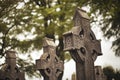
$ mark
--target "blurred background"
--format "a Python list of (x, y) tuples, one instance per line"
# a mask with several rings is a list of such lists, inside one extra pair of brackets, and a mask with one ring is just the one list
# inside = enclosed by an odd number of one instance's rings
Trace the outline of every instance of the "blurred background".
[(63, 78), (63, 80), (67, 80), (65, 79), (71, 80), (71, 76), (75, 71), (75, 64), (73, 60), (71, 58), (69, 53), (63, 51), (63, 39), (62, 34), (67, 31), (71, 29), (73, 26), (73, 20), (74, 13), (76, 8), (79, 7), (86, 11), (90, 17), (91, 27), (97, 38), (97, 39), (101, 39), (101, 44), (103, 55), (98, 57), (95, 63), (95, 65), (101, 65), (105, 74), (106, 76), (107, 74), (107, 79), (110, 80), (114, 79), (116, 80), (120, 80), (120, 61), (119, 63), (120, 57), (120, 1), (118, 0), (0, 0), (0, 65), (2, 65), (5, 61), (5, 51), (8, 50), (13, 50), (17, 52), (17, 64), (21, 70), (25, 71), (26, 76), (26, 80), (38, 80), (42, 80), (40, 73), (35, 69), (35, 60), (40, 58), (41, 54), (43, 53), (42, 48), (42, 39), (45, 37), (52, 38), (58, 46), (57, 49), (57, 54), (60, 59), (65, 62), (65, 70)]

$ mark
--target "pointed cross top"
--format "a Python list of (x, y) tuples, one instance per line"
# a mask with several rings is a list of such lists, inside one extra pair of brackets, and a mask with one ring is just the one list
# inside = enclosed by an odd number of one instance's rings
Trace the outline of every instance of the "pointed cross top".
[(45, 37), (43, 40), (43, 47), (50, 46), (56, 47), (55, 43), (54, 43), (53, 39), (52, 39)]
[(83, 18), (86, 19), (90, 20), (88, 19), (90, 19), (88, 15), (85, 10), (78, 8), (77, 8), (74, 15), (73, 19), (73, 21), (76, 16), (77, 15), (78, 15)]

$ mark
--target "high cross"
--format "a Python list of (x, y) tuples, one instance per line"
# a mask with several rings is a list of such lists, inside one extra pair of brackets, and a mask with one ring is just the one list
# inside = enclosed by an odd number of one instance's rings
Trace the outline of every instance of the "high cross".
[(49, 38), (44, 38), (43, 43), (43, 48), (44, 54), (41, 54), (43, 55), (39, 58), (41, 59), (36, 60), (36, 67), (40, 72), (44, 78), (44, 80), (62, 80), (60, 79), (63, 73), (64, 65), (63, 67), (63, 62), (61, 61), (60, 60), (57, 56), (56, 53), (56, 46), (53, 40)]
[(95, 80), (94, 62), (96, 60), (97, 56), (102, 55), (101, 50), (100, 40), (97, 40), (93, 32), (90, 27), (90, 20), (86, 12), (85, 11), (78, 8), (77, 8), (73, 19), (74, 21), (74, 27), (69, 31), (63, 34), (64, 42), (64, 49), (65, 51), (69, 51), (73, 59), (75, 60), (76, 64), (76, 76), (77, 80)]

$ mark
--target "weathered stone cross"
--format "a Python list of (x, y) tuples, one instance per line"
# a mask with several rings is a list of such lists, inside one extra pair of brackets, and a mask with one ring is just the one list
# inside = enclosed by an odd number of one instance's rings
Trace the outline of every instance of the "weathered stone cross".
[(74, 16), (73, 21), (74, 19), (74, 27), (69, 31), (63, 34), (64, 42), (64, 49), (65, 51), (69, 51), (73, 59), (75, 60), (76, 64), (76, 79), (79, 80), (95, 80), (94, 62), (96, 60), (97, 56), (102, 55), (101, 50), (100, 41), (98, 40), (96, 40), (96, 38), (94, 34), (90, 28), (90, 23), (89, 18), (85, 11), (82, 10), (78, 8), (77, 9)]
[(17, 52), (11, 51), (6, 51), (6, 62), (2, 67), (0, 71), (0, 80), (25, 80), (24, 73), (20, 71), (16, 65), (16, 57), (15, 53)]
[(46, 38), (45, 37), (43, 44), (43, 49), (44, 53), (41, 57), (40, 59), (36, 60), (36, 67), (40, 72), (43, 76), (44, 78), (44, 80), (62, 80), (60, 79), (63, 73), (64, 65), (63, 67), (63, 62), (59, 60), (59, 59), (56, 55), (56, 46), (52, 39)]

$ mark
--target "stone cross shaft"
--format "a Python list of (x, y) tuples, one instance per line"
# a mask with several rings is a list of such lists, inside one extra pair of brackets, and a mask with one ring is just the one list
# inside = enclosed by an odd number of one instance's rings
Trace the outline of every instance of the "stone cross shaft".
[(59, 59), (56, 54), (56, 46), (52, 39), (46, 38), (45, 38), (43, 42), (43, 49), (44, 53), (41, 57), (40, 59), (36, 60), (36, 67), (40, 72), (44, 78), (44, 80), (61, 80), (60, 77), (62, 76), (64, 67), (63, 64), (63, 62), (59, 60)]
[(6, 51), (6, 58), (5, 65), (4, 63), (0, 71), (0, 80), (25, 80), (24, 73), (25, 72), (21, 72), (16, 65), (16, 57), (15, 53), (17, 52), (14, 51)]
[(76, 64), (76, 76), (77, 80), (95, 80), (94, 61), (96, 60), (97, 56), (102, 55), (101, 50), (100, 41), (98, 40), (96, 40), (96, 38), (93, 32), (90, 28), (90, 23), (89, 18), (85, 11), (81, 10), (82, 9), (77, 8), (73, 19), (74, 21), (74, 27), (69, 31), (63, 34), (64, 44), (64, 49), (65, 51), (69, 51), (73, 59), (75, 60)]

